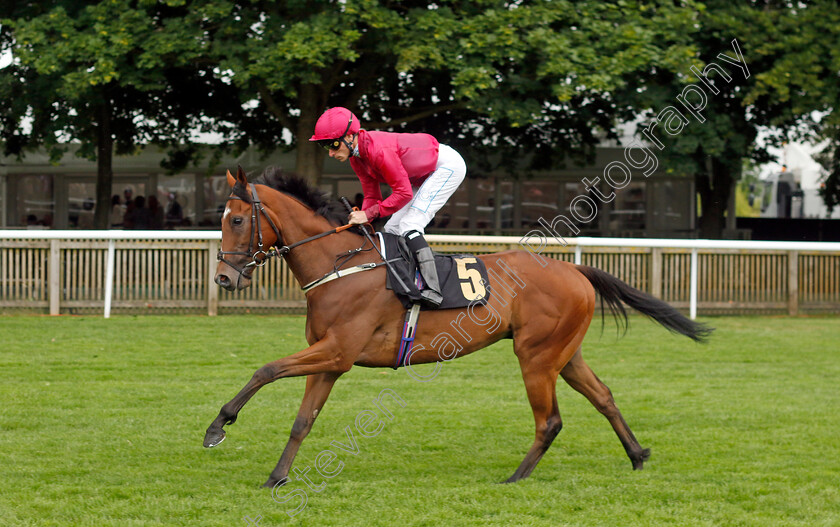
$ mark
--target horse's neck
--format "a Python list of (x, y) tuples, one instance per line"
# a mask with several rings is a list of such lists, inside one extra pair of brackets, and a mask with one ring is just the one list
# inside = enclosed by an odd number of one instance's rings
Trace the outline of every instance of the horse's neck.
[[(337, 254), (350, 250), (353, 244), (361, 245), (363, 239), (348, 233), (342, 233), (327, 236), (295, 247), (286, 256), (288, 266), (301, 285), (309, 283), (333, 269)], [(274, 213), (283, 237), (283, 244), (289, 245), (335, 228), (330, 222), (293, 198), (278, 192), (278, 204), (271, 206), (269, 210)]]

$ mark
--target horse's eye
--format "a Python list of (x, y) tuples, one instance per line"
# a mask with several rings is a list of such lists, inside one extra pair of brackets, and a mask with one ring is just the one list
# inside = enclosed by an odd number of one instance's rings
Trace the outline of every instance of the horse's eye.
[(239, 217), (235, 217), (233, 218), (232, 219), (232, 224), (236, 226), (238, 226), (242, 224), (243, 222), (243, 218)]

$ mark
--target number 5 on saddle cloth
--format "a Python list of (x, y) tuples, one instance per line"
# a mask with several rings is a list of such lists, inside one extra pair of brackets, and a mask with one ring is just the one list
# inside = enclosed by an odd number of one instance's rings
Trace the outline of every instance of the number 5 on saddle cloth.
[[(435, 262), (440, 282), (443, 301), (439, 307), (433, 308), (423, 305), (422, 310), (463, 308), (471, 305), (485, 305), (490, 297), (489, 280), (484, 262), (472, 255), (449, 255), (435, 254)], [(383, 257), (392, 261), (387, 273), (386, 287), (394, 291), (406, 309), (421, 301), (420, 291), (423, 286), (416, 262), (403, 237), (388, 233), (378, 232)], [(410, 291), (402, 291), (399, 281), (392, 278), (392, 272), (396, 272), (403, 284), (409, 287)]]

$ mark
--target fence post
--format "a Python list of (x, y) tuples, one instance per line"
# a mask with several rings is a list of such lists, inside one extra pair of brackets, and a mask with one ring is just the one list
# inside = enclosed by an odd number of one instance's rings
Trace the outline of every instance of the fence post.
[(788, 251), (788, 314), (792, 316), (798, 315), (799, 300), (798, 281), (798, 251)]
[(207, 298), (208, 316), (216, 316), (218, 313), (218, 300), (219, 290), (214, 281), (215, 275), (215, 266), (217, 255), (219, 248), (219, 240), (208, 240), (208, 273)]
[(60, 297), (61, 293), (60, 280), (60, 258), (61, 240), (53, 238), (50, 242), (49, 265), (49, 309), (50, 315), (60, 315)]
[(698, 303), (698, 251), (696, 247), (691, 250), (690, 263), (690, 297), (689, 301), (690, 305), (689, 309), (690, 313), (690, 317), (692, 320), (696, 319)]
[(651, 286), (650, 290), (652, 295), (657, 298), (662, 298), (662, 264), (663, 262), (662, 249), (657, 247), (658, 248), (652, 248), (651, 255)]
[(106, 261), (106, 266), (104, 308), (104, 318), (110, 318), (113, 293), (114, 272), (115, 262), (115, 239), (109, 239), (108, 243)]

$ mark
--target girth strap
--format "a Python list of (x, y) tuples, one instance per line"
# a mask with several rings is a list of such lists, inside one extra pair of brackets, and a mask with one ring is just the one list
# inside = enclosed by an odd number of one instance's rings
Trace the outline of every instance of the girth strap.
[(330, 272), (318, 279), (317, 279), (302, 287), (302, 291), (306, 293), (316, 287), (341, 277), (360, 272), (372, 270), (392, 262), (397, 261), (397, 259), (388, 260), (376, 263), (366, 263), (347, 269), (340, 269)]

